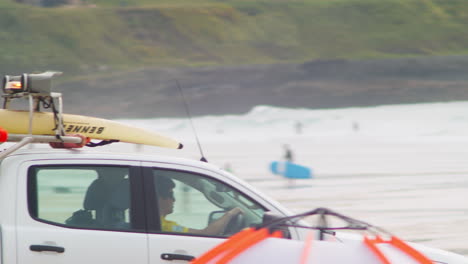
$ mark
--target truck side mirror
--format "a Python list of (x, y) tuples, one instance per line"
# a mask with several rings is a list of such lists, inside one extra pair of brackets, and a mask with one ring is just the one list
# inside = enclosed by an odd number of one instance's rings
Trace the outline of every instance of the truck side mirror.
[[(279, 219), (284, 218), (284, 216), (278, 215), (276, 215), (270, 212), (265, 212), (263, 216), (262, 223), (264, 225), (266, 225), (270, 223)], [(272, 229), (272, 230), (276, 231), (277, 230), (281, 231), (283, 234), (283, 238), (291, 239), (291, 234), (289, 230), (289, 227), (284, 224), (282, 225), (281, 225)]]

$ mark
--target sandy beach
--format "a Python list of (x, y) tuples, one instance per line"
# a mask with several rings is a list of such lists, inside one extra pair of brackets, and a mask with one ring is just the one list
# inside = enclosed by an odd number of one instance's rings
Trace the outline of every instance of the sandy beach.
[[(290, 144), (294, 146), (298, 161), (302, 164), (309, 164), (314, 171), (315, 178), (310, 180), (298, 180), (292, 185), (286, 180), (268, 172), (268, 161), (281, 146), (274, 148), (274, 144), (251, 144), (252, 148), (257, 150), (253, 156), (267, 158), (254, 160), (240, 156), (226, 157), (221, 153), (210, 152), (212, 161), (216, 162), (219, 154), (219, 163), (229, 159), (237, 174), (268, 195), (274, 198), (295, 212), (299, 213), (319, 207), (326, 207), (360, 220), (365, 221), (383, 228), (406, 240), (424, 244), (428, 246), (445, 249), (468, 256), (467, 240), (468, 236), (468, 167), (468, 150), (463, 147), (467, 142), (398, 142), (363, 139), (348, 140), (344, 142), (322, 140), (318, 142), (312, 139), (297, 140)], [(222, 149), (236, 149), (235, 143)], [(263, 167), (255, 166), (254, 162), (263, 163)]]

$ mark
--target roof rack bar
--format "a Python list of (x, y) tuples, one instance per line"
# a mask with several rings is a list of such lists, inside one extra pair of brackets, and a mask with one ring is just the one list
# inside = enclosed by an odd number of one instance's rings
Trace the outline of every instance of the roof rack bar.
[(0, 160), (4, 158), (15, 151), (28, 144), (33, 143), (51, 143), (53, 142), (68, 143), (83, 144), (83, 139), (79, 137), (75, 136), (62, 136), (58, 138), (54, 136), (40, 135), (15, 134), (14, 134), (9, 134), (8, 137), (7, 142), (18, 142), (11, 146), (0, 152)]
[(65, 135), (63, 125), (63, 112), (62, 97), (60, 93), (51, 93), (53, 97), (56, 96), (57, 96), (58, 100), (58, 122), (56, 131), (56, 135)]
[(19, 142), (23, 140), (25, 138), (31, 138), (32, 141), (29, 143), (49, 143), (54, 142), (73, 143), (82, 143), (82, 138), (74, 136), (62, 136), (59, 138), (55, 137), (57, 136), (40, 135), (36, 135), (18, 134), (10, 134), (9, 133), (7, 142)]
[(33, 113), (34, 115), (33, 106), (33, 98), (32, 94), (28, 94), (29, 104), (29, 129), (28, 131), (30, 135), (32, 135), (33, 121)]
[(9, 155), (11, 153), (28, 144), (32, 142), (33, 140), (33, 138), (29, 136), (25, 136), (27, 137), (22, 138), (19, 142), (0, 152), (0, 159), (2, 159)]

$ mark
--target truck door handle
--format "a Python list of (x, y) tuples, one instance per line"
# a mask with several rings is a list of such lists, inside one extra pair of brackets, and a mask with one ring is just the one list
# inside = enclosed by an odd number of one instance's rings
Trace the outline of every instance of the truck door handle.
[(194, 259), (196, 257), (189, 255), (178, 254), (162, 253), (161, 255), (161, 259), (166, 260), (181, 260), (190, 261)]
[(31, 251), (41, 252), (44, 251), (50, 251), (60, 253), (62, 253), (66, 250), (62, 247), (46, 245), (31, 245), (30, 248)]

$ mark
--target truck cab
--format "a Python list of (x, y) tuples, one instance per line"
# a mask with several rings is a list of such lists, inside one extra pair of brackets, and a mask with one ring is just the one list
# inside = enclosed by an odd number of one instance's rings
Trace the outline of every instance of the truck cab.
[[(2, 160), (0, 164), (0, 207), (5, 213), (0, 219), (2, 238), (2, 258), (5, 263), (95, 263), (101, 262), (124, 263), (165, 263), (169, 260), (189, 260), (201, 254), (231, 235), (246, 227), (260, 225), (271, 215), (285, 216), (291, 214), (285, 208), (267, 198), (248, 184), (228, 173), (207, 163), (174, 158), (128, 154), (117, 154), (77, 150), (64, 150), (39, 149), (18, 151)], [(202, 229), (227, 211), (237, 206), (244, 213), (232, 219), (225, 229), (215, 235), (199, 235), (186, 230), (162, 230), (161, 225), (162, 217), (159, 212), (157, 183), (160, 177), (170, 178), (175, 184), (173, 191), (174, 205), (173, 211), (166, 220), (191, 229)], [(301, 239), (301, 233), (292, 228), (286, 234), (293, 239)]]

